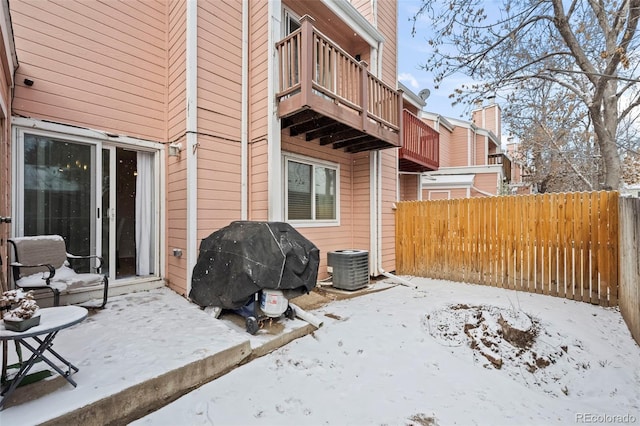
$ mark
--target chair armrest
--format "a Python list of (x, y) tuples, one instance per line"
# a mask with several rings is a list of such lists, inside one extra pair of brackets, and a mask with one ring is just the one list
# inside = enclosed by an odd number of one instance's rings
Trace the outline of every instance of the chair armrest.
[(83, 256), (79, 255), (75, 255), (67, 252), (66, 254), (67, 258), (72, 259), (90, 259), (94, 258), (98, 260), (98, 263), (95, 269), (100, 270), (103, 264), (103, 259), (101, 256), (93, 255), (89, 255)]
[[(45, 277), (44, 275), (42, 279), (46, 280), (48, 284), (49, 280), (55, 276), (55, 269), (52, 265), (48, 264), (35, 264), (33, 265), (25, 264), (18, 262), (12, 262), (9, 266), (16, 268), (40, 267), (47, 267), (49, 271), (49, 276)], [(44, 270), (42, 274), (45, 274)]]

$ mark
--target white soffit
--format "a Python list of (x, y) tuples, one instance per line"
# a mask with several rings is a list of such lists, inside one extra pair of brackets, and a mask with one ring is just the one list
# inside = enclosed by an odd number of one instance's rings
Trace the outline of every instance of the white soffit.
[(384, 42), (384, 36), (350, 3), (345, 0), (322, 0), (325, 5), (334, 13), (339, 17), (373, 47), (377, 47), (380, 43)]

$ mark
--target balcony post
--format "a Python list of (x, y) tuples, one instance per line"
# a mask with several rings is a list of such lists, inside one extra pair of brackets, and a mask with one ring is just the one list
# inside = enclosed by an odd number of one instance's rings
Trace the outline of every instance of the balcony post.
[(303, 105), (308, 106), (310, 105), (310, 98), (312, 90), (314, 51), (313, 23), (316, 20), (309, 15), (305, 15), (300, 19), (301, 25), (301, 39), (300, 54), (301, 60), (300, 81), (301, 99)]
[(397, 90), (398, 96), (398, 107), (397, 111), (398, 117), (398, 147), (402, 147), (404, 144), (403, 133), (404, 135), (403, 120), (403, 90), (399, 89)]
[(362, 130), (366, 131), (368, 123), (369, 98), (368, 85), (368, 64), (364, 61), (360, 61), (361, 69), (361, 79), (360, 96), (362, 111)]

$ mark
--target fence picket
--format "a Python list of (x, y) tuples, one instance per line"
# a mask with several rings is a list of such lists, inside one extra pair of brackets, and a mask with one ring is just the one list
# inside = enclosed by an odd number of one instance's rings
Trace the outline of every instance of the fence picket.
[(499, 197), (449, 200), (400, 202), (396, 213), (396, 269), (398, 273), (440, 278), (553, 295), (597, 304), (612, 305), (617, 304), (618, 268), (618, 192), (593, 192)]
[(610, 223), (609, 236), (618, 236), (616, 240), (607, 239), (610, 270), (609, 278), (606, 289), (602, 290), (606, 292), (600, 296), (602, 300), (606, 301), (606, 306), (618, 306), (618, 295), (619, 281), (621, 278), (620, 274), (619, 253), (620, 239), (619, 237), (620, 228), (619, 202), (617, 193), (610, 192), (608, 199), (608, 210)]

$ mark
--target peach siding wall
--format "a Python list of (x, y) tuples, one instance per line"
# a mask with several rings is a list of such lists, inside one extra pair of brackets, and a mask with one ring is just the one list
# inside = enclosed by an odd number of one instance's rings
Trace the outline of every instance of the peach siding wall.
[(452, 198), (449, 190), (424, 190), (423, 199), (426, 200), (439, 200)]
[[(166, 23), (164, 2), (121, 2), (117, 3), (86, 1), (44, 2), (40, 0), (11, 1), (12, 22), (20, 65), (17, 74), (13, 109), (16, 114), (107, 131), (145, 139), (160, 140), (165, 138)], [(22, 83), (25, 78), (33, 79), (36, 91)]]
[(327, 252), (339, 249), (353, 248), (354, 240), (354, 188), (352, 184), (353, 177), (352, 156), (340, 150), (335, 150), (315, 144), (305, 142), (303, 138), (291, 137), (286, 130), (282, 135), (282, 152), (294, 153), (339, 164), (340, 170), (340, 226), (332, 227), (304, 227), (296, 228), (299, 232), (315, 244), (320, 250), (320, 277), (326, 277), (326, 256)]
[(413, 201), (418, 199), (418, 187), (420, 179), (418, 175), (399, 175), (400, 191), (400, 201)]
[(467, 166), (469, 165), (468, 154), (468, 128), (456, 127), (450, 139), (450, 164), (444, 165), (441, 162), (441, 167), (456, 167)]
[(395, 213), (393, 206), (397, 199), (397, 181), (398, 171), (397, 167), (398, 161), (398, 149), (387, 149), (381, 151), (382, 159), (382, 235), (378, 238), (382, 238), (381, 251), (381, 264), (383, 269), (387, 271), (395, 271)]
[(501, 113), (499, 105), (495, 104), (491, 104), (483, 107), (472, 112), (472, 122), (481, 128), (492, 131), (500, 140), (501, 136)]
[[(493, 194), (497, 194), (498, 190), (498, 173), (487, 173), (483, 174), (476, 174), (474, 181), (474, 186), (479, 189), (486, 192)], [(484, 196), (486, 195), (478, 193), (478, 196)], [(477, 196), (474, 195), (472, 190), (472, 196)]]
[(497, 104), (485, 108), (485, 123), (484, 128), (491, 131), (500, 139), (501, 137), (501, 126), (499, 108)]
[[(452, 132), (447, 128), (442, 125), (439, 125), (439, 155), (440, 167), (450, 167), (452, 164), (451, 158)], [(436, 125), (435, 120), (425, 119), (423, 121), (436, 130)]]
[(439, 135), (439, 155), (440, 167), (448, 167), (451, 163), (451, 145), (452, 133), (448, 129), (443, 126), (440, 126)]
[(371, 0), (352, 0), (351, 3), (370, 23), (374, 23), (371, 5)]
[[(0, 120), (0, 216), (11, 217), (11, 178), (10, 167), (11, 161), (10, 138), (8, 121), (4, 116)], [(0, 255), (3, 260), (7, 258), (7, 246), (5, 243), (10, 236), (10, 225), (0, 224)], [(0, 283), (0, 288), (8, 289), (6, 281)], [(0, 274), (6, 279), (6, 274)], [(0, 111), (0, 116), (4, 115)]]
[(466, 198), (467, 196), (467, 189), (461, 188), (453, 188), (451, 189), (441, 189), (423, 190), (423, 200), (453, 199)]
[[(0, 64), (0, 102), (4, 108), (0, 108), (0, 216), (11, 216), (11, 151), (10, 149), (11, 143), (9, 119), (2, 111), (6, 111), (10, 115), (10, 90), (11, 80), (6, 78), (6, 74), (11, 75), (13, 71), (10, 64), (6, 60), (7, 56), (3, 46), (5, 41), (2, 35), (2, 31), (0, 31), (0, 53), (1, 57)], [(10, 229), (10, 225), (4, 224), (0, 224), (0, 253), (1, 259), (6, 259), (7, 249), (5, 242), (9, 236)], [(6, 280), (0, 283), (0, 288), (5, 288)], [(4, 21), (0, 25), (4, 26)], [(6, 279), (5, 275), (1, 274)]]
[(267, 115), (268, 99), (268, 51), (267, 47), (268, 39), (268, 3), (249, 1), (250, 32), (249, 49), (249, 149), (249, 220), (268, 220), (268, 146), (267, 142), (268, 132), (268, 119)]
[(353, 211), (352, 215), (353, 229), (353, 240), (350, 248), (361, 249), (371, 251), (370, 231), (371, 209), (370, 211), (371, 199), (371, 154), (368, 152), (354, 154), (352, 158), (353, 176), (351, 184), (353, 189)]
[[(167, 7), (168, 33), (167, 38), (168, 49), (167, 76), (167, 127), (168, 140), (185, 144), (186, 118), (186, 83), (185, 79), (186, 65), (185, 61), (186, 45), (186, 2), (176, 0), (168, 2)], [(178, 258), (171, 255), (171, 248), (178, 248), (186, 252), (186, 156), (167, 157), (167, 180), (166, 233), (167, 237), (166, 258), (167, 271), (166, 278), (169, 287), (181, 294), (186, 294), (187, 257)]]
[(241, 115), (242, 35), (242, 3), (234, 0), (226, 1), (198, 1), (198, 204), (198, 240), (205, 238), (213, 232), (240, 218)]
[(383, 34), (385, 38), (383, 51), (382, 66), (382, 80), (386, 83), (393, 87), (397, 87), (397, 2), (393, 1), (380, 1), (377, 3), (378, 23), (378, 28)]
[(351, 244), (351, 248), (371, 251), (371, 233), (370, 229), (371, 217), (371, 156), (369, 152), (364, 152), (353, 155), (351, 162), (353, 169), (353, 181), (351, 185), (353, 196), (351, 221), (353, 224), (353, 240)]
[(475, 138), (475, 165), (485, 165), (487, 157), (486, 149), (488, 146), (488, 136), (481, 135), (476, 133)]

